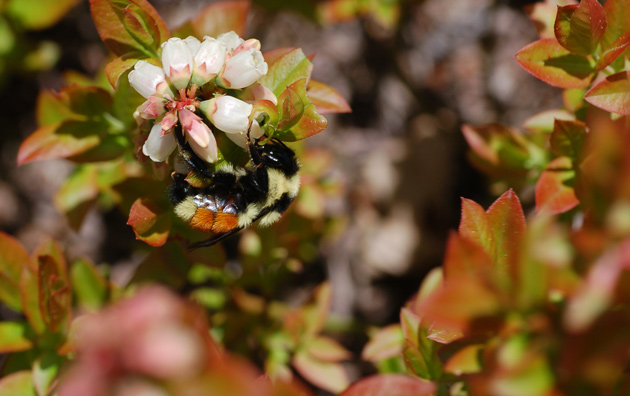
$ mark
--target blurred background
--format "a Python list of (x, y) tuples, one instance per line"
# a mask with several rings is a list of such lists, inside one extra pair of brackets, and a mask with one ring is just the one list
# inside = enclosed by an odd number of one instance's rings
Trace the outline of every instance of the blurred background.
[[(318, 176), (328, 188), (309, 203), (292, 209), (333, 220), (335, 226), (327, 228), (290, 284), (293, 295), (328, 278), (333, 286), (333, 316), (380, 326), (397, 320), (400, 308), (415, 291), (426, 272), (441, 264), (446, 237), (459, 223), (460, 197), (470, 198), (487, 207), (502, 190), (493, 191), (485, 180), (467, 161), (467, 148), (460, 130), (462, 124), (502, 123), (518, 127), (529, 115), (560, 104), (560, 93), (527, 74), (514, 62), (514, 53), (536, 38), (536, 31), (523, 9), (528, 2), (480, 0), (372, 1), (361, 11), (338, 15), (322, 1), (259, 1), (252, 5), (246, 37), (260, 38), (264, 51), (280, 47), (301, 47), (306, 54), (315, 54), (313, 78), (336, 88), (349, 103), (353, 113), (328, 116), (329, 129), (305, 142), (309, 151), (300, 159), (306, 168), (318, 161)], [(0, 136), (0, 229), (18, 238), (31, 251), (47, 235), (59, 240), (70, 260), (82, 256), (111, 265), (111, 279), (124, 285), (130, 270), (143, 258), (132, 230), (126, 223), (128, 214), (113, 208), (92, 207), (78, 232), (73, 230), (55, 206), (55, 194), (74, 166), (60, 159), (15, 166), (19, 143), (36, 129), (36, 100), (40, 89), (58, 89), (65, 84), (63, 77), (75, 72), (94, 77), (109, 56), (91, 20), (88, 1), (66, 1), (65, 9), (41, 23), (30, 23), (4, 8), (0, 17), (0, 79), (2, 132)], [(171, 28), (179, 25), (211, 1), (150, 0)], [(533, 191), (520, 193), (526, 209), (532, 205)]]

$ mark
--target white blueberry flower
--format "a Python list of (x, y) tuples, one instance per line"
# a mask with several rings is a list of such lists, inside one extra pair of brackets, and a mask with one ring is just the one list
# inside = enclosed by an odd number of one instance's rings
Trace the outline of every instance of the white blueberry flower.
[(237, 53), (227, 60), (224, 68), (217, 79), (218, 84), (226, 88), (239, 89), (244, 88), (252, 84), (267, 73), (268, 66), (259, 50), (249, 49)]
[(162, 44), (162, 60), (163, 70), (165, 74), (169, 79), (175, 88), (179, 90), (187, 87), (190, 81), (193, 69), (193, 54), (189, 45), (192, 41), (192, 45), (195, 46), (194, 40), (188, 40), (188, 42), (179, 38), (174, 37)]
[(171, 154), (177, 145), (175, 137), (172, 133), (163, 133), (160, 123), (155, 123), (152, 128), (147, 139), (144, 144), (142, 150), (145, 155), (155, 162), (162, 162)]
[(246, 148), (247, 138), (247, 134), (249, 133), (249, 137), (253, 140), (261, 138), (264, 134), (264, 130), (261, 128), (256, 120), (253, 120), (251, 124), (249, 132), (232, 133), (226, 134), (226, 136), (236, 144), (243, 148)]
[(225, 62), (227, 51), (226, 45), (223, 42), (210, 37), (206, 36), (195, 53), (194, 58), (194, 68), (191, 82), (201, 87), (217, 75), (223, 66)]
[(214, 98), (201, 103), (199, 108), (217, 128), (228, 134), (246, 132), (250, 126), (249, 117), (253, 109), (252, 105), (231, 96), (223, 95)]
[(134, 69), (129, 73), (128, 78), (130, 85), (139, 93), (144, 97), (148, 99), (150, 95), (159, 94), (163, 94), (167, 93), (172, 94), (168, 85), (164, 71), (160, 68), (145, 61), (140, 60), (135, 64)]
[(228, 51), (232, 51), (245, 41), (237, 35), (234, 31), (229, 31), (231, 32), (224, 33), (218, 36), (217, 40), (225, 44)]

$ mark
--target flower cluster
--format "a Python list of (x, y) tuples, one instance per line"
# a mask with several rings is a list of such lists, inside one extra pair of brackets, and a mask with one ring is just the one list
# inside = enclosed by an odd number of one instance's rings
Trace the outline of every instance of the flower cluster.
[[(257, 39), (243, 40), (233, 31), (214, 38), (206, 36), (202, 42), (191, 36), (184, 39), (172, 38), (162, 45), (161, 68), (146, 61), (138, 61), (128, 77), (131, 86), (147, 100), (138, 108), (137, 117), (155, 121), (142, 150), (145, 155), (157, 162), (164, 161), (177, 146), (176, 127), (180, 127), (185, 140), (200, 158), (211, 163), (217, 160), (218, 152), (216, 140), (210, 125), (204, 121), (201, 115), (205, 116), (215, 128), (222, 131), (237, 144), (244, 146), (247, 133), (253, 138), (258, 138), (264, 134), (256, 119), (256, 114), (252, 114), (255, 103), (263, 99), (277, 105), (277, 99), (271, 91), (256, 81), (267, 73), (268, 67), (260, 51), (261, 45)], [(240, 98), (231, 96), (235, 91)]]

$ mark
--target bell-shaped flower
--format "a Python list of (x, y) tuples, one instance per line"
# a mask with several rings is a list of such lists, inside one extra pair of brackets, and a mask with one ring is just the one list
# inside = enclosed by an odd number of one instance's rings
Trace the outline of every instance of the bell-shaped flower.
[(226, 45), (223, 42), (210, 37), (206, 36), (195, 53), (194, 58), (194, 68), (191, 82), (199, 86), (204, 85), (218, 74), (225, 62), (227, 51)]
[(191, 79), (193, 68), (193, 54), (188, 42), (175, 37), (162, 44), (162, 63), (164, 72), (176, 89), (182, 89), (187, 87)]
[(177, 145), (177, 143), (173, 133), (163, 133), (160, 122), (156, 122), (153, 126), (146, 141), (145, 142), (142, 149), (143, 153), (155, 162), (162, 162), (171, 154)]
[(189, 36), (182, 40), (188, 45), (188, 46), (190, 50), (193, 55), (197, 52), (201, 44), (201, 43), (196, 37), (192, 36)]
[(231, 52), (245, 41), (237, 35), (234, 31), (229, 31), (231, 32), (224, 33), (218, 36), (217, 40), (225, 44), (228, 51)]
[(144, 97), (148, 99), (150, 95), (161, 94), (172, 94), (168, 85), (164, 71), (160, 68), (145, 61), (140, 60), (135, 64), (134, 69), (129, 73), (128, 78), (130, 85), (139, 93)]
[(230, 58), (226, 63), (224, 68), (217, 78), (217, 83), (224, 88), (239, 89), (244, 88), (252, 84), (267, 73), (268, 66), (259, 50), (249, 49), (237, 53)]
[(187, 139), (193, 151), (201, 158), (207, 162), (213, 163), (217, 160), (218, 152), (216, 141), (209, 127), (205, 124), (201, 118), (188, 109), (181, 109), (179, 112), (179, 116), (182, 127), (189, 139)]
[(261, 49), (261, 44), (259, 40), (255, 39), (248, 39), (240, 44), (239, 46), (234, 49), (232, 55), (236, 54), (244, 50), (255, 49), (253, 50), (260, 51)]
[(243, 148), (246, 148), (247, 138), (248, 133), (251, 140), (255, 140), (258, 139), (264, 135), (264, 130), (261, 128), (256, 120), (253, 120), (251, 124), (249, 132), (231, 133), (225, 135), (236, 144)]
[(271, 102), (276, 106), (278, 102), (276, 95), (269, 89), (265, 86), (259, 83), (254, 83), (242, 91), (238, 93), (238, 98), (249, 103), (255, 103), (262, 100), (267, 100)]
[(239, 133), (247, 131), (250, 125), (249, 116), (253, 108), (252, 105), (231, 96), (223, 95), (201, 102), (199, 109), (200, 109), (217, 128), (229, 134), (234, 133)]

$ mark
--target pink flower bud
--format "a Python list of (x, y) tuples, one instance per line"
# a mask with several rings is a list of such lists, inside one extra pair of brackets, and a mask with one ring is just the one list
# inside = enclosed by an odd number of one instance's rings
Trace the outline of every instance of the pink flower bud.
[(177, 144), (176, 140), (172, 133), (162, 134), (162, 128), (160, 123), (155, 123), (150, 132), (148, 137), (143, 146), (142, 150), (145, 155), (155, 162), (162, 162), (170, 155), (175, 148)]
[(191, 77), (193, 68), (193, 55), (187, 42), (179, 38), (174, 37), (162, 44), (162, 63), (164, 72), (169, 78), (174, 87), (179, 90), (187, 87)]
[(217, 128), (227, 133), (238, 133), (247, 131), (249, 127), (249, 116), (252, 110), (252, 105), (231, 96), (224, 95), (200, 103), (200, 109)]
[(220, 74), (217, 83), (226, 88), (238, 89), (246, 87), (254, 83), (261, 77), (266, 74), (268, 70), (268, 66), (263, 57), (261, 52), (253, 49), (240, 51), (230, 58), (226, 63), (224, 68)]
[(135, 65), (133, 70), (129, 73), (128, 78), (130, 85), (139, 93), (146, 98), (157, 93), (160, 94), (168, 93), (172, 94), (166, 81), (165, 75), (162, 69), (145, 61), (138, 61)]

